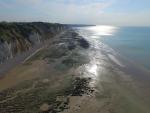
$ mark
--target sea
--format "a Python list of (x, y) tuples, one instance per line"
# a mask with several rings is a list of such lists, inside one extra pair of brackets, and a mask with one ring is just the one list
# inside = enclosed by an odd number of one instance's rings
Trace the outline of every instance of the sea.
[(113, 49), (124, 57), (133, 62), (149, 70), (150, 70), (150, 27), (120, 27), (116, 26), (100, 25), (96, 25), (98, 26), (79, 27), (77, 28), (80, 33), (85, 34), (83, 35), (97, 40), (103, 43)]

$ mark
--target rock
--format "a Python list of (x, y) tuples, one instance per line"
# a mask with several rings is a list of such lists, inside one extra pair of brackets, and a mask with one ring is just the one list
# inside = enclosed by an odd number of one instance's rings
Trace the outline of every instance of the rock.
[(68, 98), (63, 96), (57, 96), (56, 101), (61, 102), (66, 102), (64, 103), (68, 102)]
[(52, 106), (51, 106), (46, 103), (42, 104), (40, 107), (40, 111), (45, 112), (50, 111), (48, 110), (52, 109)]
[(49, 79), (43, 79), (42, 82), (44, 83), (48, 83), (49, 81)]

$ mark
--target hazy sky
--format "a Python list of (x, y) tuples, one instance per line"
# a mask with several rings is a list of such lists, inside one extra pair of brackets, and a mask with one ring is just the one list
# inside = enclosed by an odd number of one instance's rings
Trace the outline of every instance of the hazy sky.
[(119, 25), (144, 26), (150, 26), (150, 0), (0, 0), (0, 21), (37, 21), (56, 22), (60, 23), (89, 24), (98, 24)]

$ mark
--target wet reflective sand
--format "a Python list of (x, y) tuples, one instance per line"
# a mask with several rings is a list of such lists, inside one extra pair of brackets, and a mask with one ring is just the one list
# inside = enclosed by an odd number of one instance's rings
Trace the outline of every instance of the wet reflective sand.
[[(25, 63), (11, 70), (6, 74), (4, 78), (0, 80), (0, 110), (3, 113), (17, 113), (15, 112), (24, 113), (37, 113), (41, 112), (48, 113), (150, 113), (150, 100), (148, 97), (150, 96), (149, 81), (149, 73), (139, 67), (136, 66), (122, 57), (112, 49), (107, 46), (99, 41), (99, 39), (95, 38), (87, 37), (90, 35), (86, 35), (81, 31), (77, 31), (79, 35), (73, 31), (68, 31), (63, 35), (52, 42), (25, 62)], [(103, 31), (102, 35), (110, 35), (111, 33), (112, 27), (106, 27)]]
[[(94, 33), (95, 37), (91, 32), (90, 36), (86, 31), (88, 29), (82, 29), (82, 28), (78, 31), (80, 35), (84, 36), (89, 42), (91, 46), (88, 50), (88, 57), (90, 58), (90, 62), (84, 66), (83, 65), (81, 70), (82, 74), (85, 77), (89, 77), (93, 80), (91, 80), (92, 87), (96, 88), (95, 89), (93, 100), (96, 99), (96, 101), (100, 102), (99, 107), (94, 104), (97, 102), (93, 101), (91, 104), (91, 106), (95, 105), (94, 107), (98, 111), (92, 111), (89, 103), (88, 106), (90, 107), (86, 109), (87, 111), (82, 110), (79, 112), (83, 113), (89, 112), (112, 113), (146, 113), (150, 112), (150, 98), (149, 100), (150, 92), (150, 76), (149, 71), (138, 66), (117, 53), (112, 49), (106, 45), (102, 43), (99, 39), (101, 35), (111, 35), (112, 32), (115, 32), (115, 28), (110, 27), (108, 28), (104, 26), (106, 29), (102, 31), (95, 31), (98, 32), (102, 32), (98, 34)], [(90, 31), (94, 30), (97, 28), (95, 27), (91, 27)], [(98, 37), (99, 35), (99, 38), (95, 38)]]

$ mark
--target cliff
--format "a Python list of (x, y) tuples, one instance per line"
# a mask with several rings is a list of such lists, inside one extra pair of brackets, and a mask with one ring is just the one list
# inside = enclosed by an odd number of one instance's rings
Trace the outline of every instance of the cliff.
[(39, 22), (21, 23), (13, 23), (1, 22), (0, 25), (0, 63), (2, 63), (8, 59), (15, 57), (18, 54), (28, 50), (33, 47), (33, 46), (43, 42), (43, 41), (51, 38), (63, 30), (67, 28), (67, 26), (62, 24), (57, 24), (47, 23)]

